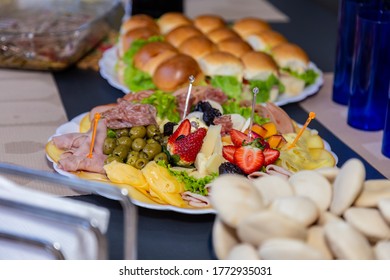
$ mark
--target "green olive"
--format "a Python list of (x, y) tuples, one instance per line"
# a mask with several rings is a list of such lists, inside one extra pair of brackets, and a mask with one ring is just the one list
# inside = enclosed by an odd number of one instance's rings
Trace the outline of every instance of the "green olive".
[(126, 163), (130, 165), (135, 166), (136, 161), (139, 159), (138, 155), (130, 155), (129, 153), (128, 159), (127, 157)]
[(138, 169), (142, 169), (149, 161), (147, 159), (139, 158), (136, 162), (134, 167), (136, 167)]
[(151, 124), (146, 127), (146, 133), (148, 138), (152, 138), (156, 135), (159, 135), (160, 133), (159, 127), (157, 125)]
[(118, 146), (119, 145), (124, 145), (131, 146), (132, 142), (132, 139), (130, 137), (126, 136), (123, 136), (117, 139)]
[(138, 157), (141, 158), (145, 159), (149, 159), (148, 155), (144, 152), (142, 151), (140, 151)]
[(106, 155), (108, 155), (112, 153), (116, 146), (116, 139), (112, 138), (105, 138), (103, 145), (103, 153)]
[(129, 135), (131, 139), (140, 138), (144, 138), (146, 134), (146, 128), (143, 126), (135, 126), (131, 128), (129, 132)]
[(162, 148), (160, 144), (158, 143), (147, 143), (143, 149), (142, 151), (146, 154), (147, 154), (149, 160), (153, 159), (154, 157), (162, 151)]
[(138, 157), (140, 152), (138, 151), (131, 150), (128, 155), (128, 156), (132, 156), (133, 155)]
[(129, 132), (129, 129), (127, 128), (121, 128), (123, 129), (118, 129), (115, 131), (116, 133), (117, 138), (119, 138), (123, 136), (128, 136)]
[(112, 161), (116, 161), (122, 163), (123, 161), (120, 157), (113, 155), (108, 156), (105, 160), (104, 163), (104, 164), (108, 164), (112, 162)]
[(146, 140), (147, 145), (149, 143), (158, 143), (159, 145), (159, 141), (156, 140), (152, 138), (150, 138)]
[(158, 162), (159, 161), (163, 161), (167, 162), (168, 160), (167, 154), (163, 152), (160, 152), (162, 153), (158, 153), (154, 158), (154, 161)]
[(130, 150), (130, 147), (126, 145), (119, 145), (114, 149), (113, 154), (114, 155), (120, 157), (122, 160), (122, 162), (126, 159)]
[(135, 140), (134, 138), (131, 146), (132, 150), (137, 151), (141, 151), (144, 147), (146, 144), (146, 140), (145, 140), (142, 138), (135, 138)]

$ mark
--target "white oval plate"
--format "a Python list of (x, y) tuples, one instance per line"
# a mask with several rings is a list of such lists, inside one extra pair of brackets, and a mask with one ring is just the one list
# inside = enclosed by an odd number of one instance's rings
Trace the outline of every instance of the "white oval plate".
[[(103, 78), (107, 80), (110, 85), (122, 91), (126, 94), (131, 93), (131, 90), (121, 83), (118, 78), (117, 73), (115, 69), (117, 61), (117, 48), (114, 46), (104, 52), (102, 57), (99, 62), (100, 73)], [(315, 83), (305, 88), (300, 94), (295, 96), (291, 96), (281, 95), (274, 103), (279, 106), (291, 103), (299, 102), (312, 95), (318, 92), (324, 81), (322, 71), (313, 63), (311, 61), (309, 67), (319, 74), (315, 82)]]
[[(173, 211), (186, 214), (207, 214), (216, 213), (215, 209), (209, 208), (204, 208), (192, 209), (176, 207), (171, 205), (153, 204), (147, 203), (133, 199), (132, 198), (132, 202), (136, 205), (141, 207), (155, 210), (168, 211)], [(68, 122), (60, 126), (56, 129), (56, 133), (47, 140), (50, 141), (53, 136), (58, 135), (75, 132), (79, 132), (79, 125), (82, 118), (88, 113), (84, 113), (77, 116)], [(59, 168), (57, 164), (46, 154), (47, 159), (52, 162), (54, 170), (60, 174), (64, 176), (71, 177), (78, 177), (75, 174), (65, 171)], [(323, 139), (325, 146), (326, 150), (330, 151), (335, 159), (336, 165), (338, 161), (338, 157), (331, 150), (330, 144)]]

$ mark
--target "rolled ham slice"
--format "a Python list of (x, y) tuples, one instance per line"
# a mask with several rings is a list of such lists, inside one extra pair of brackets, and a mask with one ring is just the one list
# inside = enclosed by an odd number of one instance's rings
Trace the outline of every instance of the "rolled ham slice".
[(257, 171), (252, 173), (248, 175), (248, 178), (252, 180), (259, 179), (257, 178), (273, 175), (278, 176), (282, 178), (287, 180), (293, 173), (281, 167), (276, 165), (271, 164), (266, 166), (266, 170), (265, 172)]
[(210, 201), (209, 197), (194, 193), (187, 191), (181, 194), (183, 200), (188, 202), (189, 205), (195, 207), (199, 208), (208, 207), (210, 206)]

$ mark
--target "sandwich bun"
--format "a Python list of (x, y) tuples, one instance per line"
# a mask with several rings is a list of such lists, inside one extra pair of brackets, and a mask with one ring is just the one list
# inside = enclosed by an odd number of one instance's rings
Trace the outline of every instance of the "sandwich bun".
[(181, 44), (178, 49), (180, 52), (188, 55), (192, 57), (197, 61), (202, 57), (212, 52), (213, 51), (217, 50), (217, 47), (213, 42), (203, 35), (199, 35), (201, 36), (195, 36), (190, 38)]
[(154, 28), (158, 30), (159, 32), (159, 28), (156, 22), (151, 16), (144, 14), (138, 14), (132, 16), (121, 24), (120, 33), (120, 34), (124, 34), (129, 31), (137, 28), (144, 27)]
[(233, 24), (232, 29), (236, 32), (243, 38), (247, 35), (253, 33), (260, 32), (264, 30), (268, 30), (272, 28), (270, 26), (268, 23), (261, 19), (252, 17), (247, 17), (238, 20)]
[(205, 15), (200, 15), (194, 18), (193, 23), (195, 26), (205, 34), (209, 33), (209, 32), (218, 28), (226, 26), (226, 24), (224, 20), (221, 16), (213, 14), (203, 14)]
[(245, 54), (241, 57), (244, 67), (243, 75), (244, 79), (249, 80), (266, 80), (272, 74), (278, 77), (278, 67), (276, 63), (273, 58), (269, 55), (263, 52), (252, 51)]
[(202, 70), (205, 75), (210, 77), (219, 75), (224, 76), (232, 76), (236, 77), (240, 82), (242, 79), (244, 66), (241, 60), (235, 56), (229, 53), (220, 51), (215, 51), (203, 57), (199, 60), (199, 64)]
[(243, 39), (239, 38), (230, 38), (223, 40), (218, 43), (217, 46), (220, 51), (231, 53), (233, 55), (239, 58), (244, 54), (252, 50), (252, 47), (246, 42)]
[(183, 54), (176, 54), (176, 55), (166, 60), (159, 65), (156, 69), (152, 78), (154, 84), (160, 89), (164, 91), (171, 92), (181, 87), (187, 86), (189, 83), (189, 78), (192, 74), (195, 78), (194, 86), (200, 83), (204, 80), (204, 76), (197, 62), (191, 57), (187, 55)]
[(275, 31), (271, 30), (266, 30), (264, 31), (247, 34), (244, 38), (244, 39), (254, 50), (259, 51), (264, 51), (268, 52), (269, 51), (274, 47), (280, 44), (287, 42), (287, 39), (281, 34)]
[(157, 36), (160, 35), (158, 29), (151, 28), (147, 27), (140, 27), (129, 31), (122, 35), (121, 35), (118, 43), (119, 47), (119, 55), (121, 58), (124, 54), (130, 47), (133, 41), (139, 39), (147, 39), (153, 36)]
[(172, 30), (180, 26), (187, 25), (192, 25), (192, 21), (187, 17), (181, 13), (177, 12), (170, 12), (163, 14), (157, 21), (157, 23), (160, 29), (162, 34), (164, 34), (164, 35), (168, 33)]
[(173, 55), (177, 53), (177, 50), (170, 44), (166, 42), (150, 42), (145, 45), (139, 49), (137, 53), (135, 54), (133, 59), (135, 67), (139, 69), (152, 75), (156, 67), (157, 66), (166, 59)]
[(207, 33), (207, 37), (216, 44), (223, 40), (230, 38), (240, 38), (239, 34), (234, 31), (226, 26), (225, 27), (221, 27), (213, 30)]
[(176, 28), (172, 30), (168, 33), (166, 34), (165, 39), (166, 41), (176, 47), (178, 47), (184, 42), (188, 39), (192, 37), (202, 35), (203, 33), (193, 25), (184, 25)]
[(280, 68), (288, 68), (299, 73), (302, 73), (307, 70), (310, 61), (308, 56), (304, 50), (296, 44), (288, 43), (282, 43), (271, 49), (271, 54), (276, 62)]

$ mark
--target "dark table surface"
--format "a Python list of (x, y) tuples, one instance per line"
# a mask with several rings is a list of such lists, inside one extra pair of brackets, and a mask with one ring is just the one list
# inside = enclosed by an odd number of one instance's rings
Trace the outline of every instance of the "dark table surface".
[[(212, 227), (215, 218), (214, 214), (198, 215), (191, 215), (178, 213), (170, 211), (159, 211), (142, 208), (138, 208), (138, 242), (137, 246), (139, 259), (214, 259), (211, 241)], [(271, 23), (272, 27), (286, 36), (288, 40), (297, 44), (306, 50), (312, 61), (324, 72), (333, 72), (336, 43), (337, 21), (337, 13), (308, 0), (296, 0), (292, 1), (272, 0), (270, 2), (289, 17), (290, 21), (286, 23)], [(64, 71), (54, 73), (55, 80), (59, 89), (68, 118), (70, 119), (98, 105), (115, 102), (117, 98), (123, 96), (122, 92), (112, 87), (101, 77), (99, 73), (92, 70), (82, 70), (76, 67), (72, 67)], [(87, 195), (76, 198), (106, 207), (111, 211), (111, 220), (108, 234), (111, 259), (123, 259), (123, 236), (122, 211), (120, 205), (115, 202), (101, 197)], [(382, 178), (384, 177), (351, 149), (323, 126), (315, 119), (309, 126), (316, 129), (323, 138), (330, 143), (333, 151), (339, 156), (339, 166), (352, 157), (360, 158), (364, 162), (367, 169), (367, 179)], [(292, 118), (301, 123), (305, 123), (308, 113), (297, 104), (291, 104), (282, 106)]]

